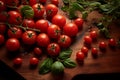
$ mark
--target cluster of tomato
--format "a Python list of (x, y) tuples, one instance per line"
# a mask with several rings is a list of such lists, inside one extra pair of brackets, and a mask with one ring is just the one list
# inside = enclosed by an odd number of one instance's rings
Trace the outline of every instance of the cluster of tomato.
[[(19, 50), (21, 46), (21, 44), (23, 44), (31, 46), (36, 45), (34, 48), (34, 51), (35, 55), (40, 56), (42, 53), (42, 49), (40, 48), (44, 48), (47, 52), (49, 56), (54, 57), (58, 56), (62, 48), (67, 48), (71, 46), (72, 40), (71, 38), (77, 35), (79, 28), (82, 28), (83, 20), (80, 18), (77, 19), (73, 22), (71, 22), (67, 23), (66, 18), (65, 16), (58, 13), (59, 9), (58, 8), (59, 0), (51, 0), (49, 4), (46, 4), (46, 0), (0, 0), (0, 45), (4, 45), (5, 44), (6, 49), (11, 52), (13, 52)], [(35, 57), (34, 57), (30, 60), (30, 64), (35, 65), (37, 65), (39, 60)], [(31, 17), (31, 13), (30, 15), (29, 13), (29, 11), (22, 7), (26, 7), (26, 5), (29, 5), (29, 8), (34, 11), (34, 16)], [(14, 62), (17, 65), (22, 63), (22, 58), (18, 57), (17, 57)], [(25, 13), (24, 9), (27, 11), (28, 11), (28, 13)], [(21, 14), (21, 9), (23, 10), (24, 14), (22, 12)], [(29, 18), (29, 14), (30, 16)]]
[(89, 48), (90, 49), (92, 50), (90, 51), (93, 58), (97, 58), (99, 55), (99, 49), (101, 52), (105, 52), (107, 47), (107, 45), (112, 48), (115, 48), (117, 45), (117, 43), (115, 39), (114, 38), (110, 38), (108, 41), (108, 43), (104, 41), (100, 41), (98, 44), (98, 46), (94, 47), (90, 46), (92, 45), (92, 42), (96, 41), (98, 36), (98, 34), (96, 30), (91, 30), (93, 31), (90, 31), (89, 35), (84, 36), (84, 44), (85, 44), (76, 54), (76, 59), (78, 62), (83, 64), (84, 62), (85, 56), (86, 58), (89, 52)]

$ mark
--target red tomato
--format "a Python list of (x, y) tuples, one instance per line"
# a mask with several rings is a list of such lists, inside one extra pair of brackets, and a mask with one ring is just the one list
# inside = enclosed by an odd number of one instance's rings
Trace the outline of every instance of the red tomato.
[(76, 60), (79, 62), (84, 61), (85, 56), (83, 52), (79, 51), (76, 53)]
[(4, 23), (0, 23), (0, 34), (4, 34), (6, 30), (7, 27), (6, 26)]
[(118, 44), (117, 43), (115, 39), (111, 38), (111, 40), (110, 38), (108, 42), (109, 46), (114, 47)]
[(56, 15), (58, 11), (58, 7), (56, 5), (52, 4), (48, 4), (47, 6), (46, 4), (46, 14), (48, 18), (51, 18)]
[(59, 0), (52, 0), (51, 3), (57, 6), (58, 6), (59, 2)]
[(46, 0), (38, 0), (42, 3), (46, 3)]
[(36, 41), (38, 46), (43, 47), (47, 47), (50, 42), (50, 40), (47, 34), (43, 33), (40, 33), (37, 37)]
[(61, 46), (59, 47), (66, 48), (70, 47), (71, 43), (71, 38), (69, 36), (65, 35), (61, 35), (58, 39), (58, 44)]
[(41, 48), (37, 47), (34, 48), (34, 53), (36, 56), (40, 56), (42, 53), (42, 52)]
[(2, 45), (3, 44), (5, 40), (3, 35), (0, 34), (0, 45)]
[(25, 31), (22, 36), (22, 40), (25, 44), (29, 45), (33, 45), (36, 41), (36, 37), (37, 37), (36, 33), (33, 31)]
[(80, 29), (84, 28), (83, 27), (84, 20), (82, 18), (78, 18), (74, 20), (74, 22), (78, 27)]
[(91, 52), (94, 57), (98, 55), (98, 49), (94, 47), (95, 48), (92, 48)]
[(20, 28), (16, 27), (10, 27), (12, 28), (8, 29), (8, 37), (13, 38), (19, 38), (17, 39), (21, 38), (22, 34), (22, 30)]
[(6, 42), (6, 47), (8, 51), (15, 51), (19, 50), (20, 46), (20, 43), (18, 39), (14, 38), (9, 38)]
[(0, 12), (7, 10), (6, 9), (6, 7), (4, 1), (0, 1)]
[(5, 0), (6, 5), (9, 7), (14, 8), (12, 7), (17, 7), (19, 4), (19, 0)]
[(15, 58), (13, 62), (14, 62), (14, 65), (21, 65), (23, 61), (22, 58), (18, 57), (16, 58)]
[(107, 44), (105, 42), (101, 41), (99, 44), (99, 48), (102, 49), (106, 49)]
[(24, 19), (23, 21), (23, 25), (24, 27), (35, 28), (35, 24), (34, 20), (30, 19)]
[(2, 11), (4, 12), (0, 12), (0, 22), (6, 22), (7, 20), (8, 15), (6, 11)]
[(33, 57), (31, 58), (30, 59), (30, 65), (34, 65), (32, 66), (38, 65), (39, 61), (38, 58), (34, 57)]
[(34, 17), (38, 19), (41, 18), (43, 18), (45, 10), (44, 6), (41, 4), (37, 3), (38, 4), (34, 4), (32, 7), (34, 11)]
[(61, 34), (61, 29), (59, 28), (60, 27), (54, 24), (51, 24), (48, 28), (47, 33), (50, 38), (55, 38), (55, 39), (59, 37)]
[(63, 27), (66, 23), (66, 19), (63, 15), (57, 14), (52, 18), (52, 23), (58, 25), (62, 30)]
[(48, 21), (44, 19), (42, 19), (38, 20), (35, 24), (35, 28), (40, 30), (42, 34), (43, 33), (46, 33), (49, 26), (49, 25)]
[(56, 43), (50, 43), (47, 48), (48, 55), (49, 55), (53, 57), (58, 56), (60, 52), (60, 46)]
[(92, 42), (92, 38), (89, 36), (85, 36), (84, 38), (84, 42), (87, 44), (91, 44)]
[(92, 39), (96, 39), (97, 37), (98, 36), (96, 31), (94, 30), (90, 32), (90, 36)]
[(65, 34), (71, 37), (72, 37), (76, 36), (78, 32), (78, 28), (76, 24), (72, 23), (67, 23), (63, 28), (64, 35)]
[(36, 0), (29, 0), (29, 5), (32, 6), (36, 4), (37, 3), (39, 2)]
[(88, 48), (84, 46), (81, 48), (81, 52), (83, 52), (86, 57), (88, 54)]
[(15, 25), (20, 24), (21, 24), (22, 20), (22, 18), (20, 14), (21, 13), (19, 13), (16, 11), (9, 11), (8, 13), (9, 17), (8, 18), (8, 22), (11, 24), (17, 24)]

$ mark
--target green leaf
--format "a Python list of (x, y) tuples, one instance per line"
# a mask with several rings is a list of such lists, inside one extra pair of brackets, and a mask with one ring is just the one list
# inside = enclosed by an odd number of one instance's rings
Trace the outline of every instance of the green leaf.
[(63, 62), (63, 65), (68, 68), (71, 68), (76, 67), (76, 64), (72, 59), (68, 58), (67, 60), (66, 58)]
[(100, 31), (103, 35), (105, 38), (109, 39), (111, 37), (109, 31), (105, 26), (104, 28), (100, 29)]
[(56, 75), (60, 74), (64, 72), (64, 65), (59, 61), (57, 61), (53, 63), (51, 69), (52, 73)]
[(64, 60), (62, 59), (66, 59), (70, 57), (72, 53), (72, 50), (70, 49), (65, 50), (61, 51), (59, 56), (58, 57), (58, 58)]
[(70, 10), (69, 9), (69, 7), (68, 6), (65, 6), (61, 7), (61, 10), (66, 11)]
[(21, 13), (23, 17), (28, 18), (33, 18), (34, 14), (33, 8), (32, 7), (28, 5), (24, 5), (20, 10)]
[(71, 7), (75, 10), (84, 11), (83, 5), (82, 7), (79, 3), (73, 2), (75, 3), (72, 3)]
[(48, 58), (44, 60), (41, 64), (39, 68), (39, 73), (41, 74), (45, 74), (51, 71), (51, 66), (53, 63), (53, 59), (52, 58)]
[(88, 15), (88, 12), (87, 11), (83, 11), (85, 12), (82, 12), (82, 17), (85, 21)]
[(68, 4), (69, 4), (69, 0), (63, 0), (63, 3)]

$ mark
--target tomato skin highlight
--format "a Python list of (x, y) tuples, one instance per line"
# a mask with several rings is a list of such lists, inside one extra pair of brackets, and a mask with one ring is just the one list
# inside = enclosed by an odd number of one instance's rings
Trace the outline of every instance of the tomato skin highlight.
[(106, 49), (107, 45), (104, 41), (101, 41), (99, 44), (99, 48), (102, 49)]
[(13, 62), (15, 66), (20, 66), (21, 65), (23, 61), (22, 58), (18, 57), (16, 58), (15, 58)]
[(57, 6), (58, 6), (59, 2), (59, 0), (52, 0), (51, 3)]
[(76, 53), (76, 61), (77, 59), (78, 63), (82, 63), (81, 62), (83, 63), (85, 58), (85, 56), (83, 52), (79, 51)]
[(115, 47), (117, 44), (116, 40), (114, 38), (110, 38), (108, 42), (108, 45), (111, 47)]
[(78, 27), (80, 30), (84, 27), (83, 26), (84, 20), (82, 18), (78, 18), (74, 20), (74, 22)]
[(81, 52), (83, 52), (86, 57), (88, 54), (88, 48), (84, 46), (81, 48)]
[(35, 28), (35, 23), (33, 19), (24, 19), (23, 22), (23, 26), (26, 27), (31, 28)]
[(98, 33), (94, 30), (90, 32), (90, 36), (93, 40), (96, 39), (97, 39), (98, 34), (96, 34)]
[(89, 36), (85, 36), (84, 38), (84, 42), (89, 45), (92, 43), (92, 38)]
[(31, 58), (30, 59), (30, 64), (31, 66), (35, 66), (38, 65), (39, 61), (38, 58), (34, 57), (33, 57)]

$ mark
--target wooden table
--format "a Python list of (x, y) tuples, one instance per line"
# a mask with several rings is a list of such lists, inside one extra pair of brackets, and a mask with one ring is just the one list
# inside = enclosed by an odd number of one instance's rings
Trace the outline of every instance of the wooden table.
[[(119, 48), (111, 49), (111, 48), (107, 46), (106, 52), (101, 52), (99, 49), (99, 54), (98, 58), (94, 59), (91, 55), (90, 48), (89, 51), (88, 56), (86, 57), (83, 65), (79, 65), (79, 63), (75, 68), (69, 69), (70, 68), (65, 68), (64, 73), (63, 75), (55, 76), (50, 73), (44, 75), (40, 75), (38, 72), (38, 67), (34, 69), (30, 69), (29, 65), (29, 61), (30, 57), (32, 57), (33, 52), (27, 52), (27, 54), (23, 53), (20, 53), (23, 59), (23, 63), (21, 67), (19, 68), (17, 68), (13, 67), (13, 59), (7, 55), (9, 54), (6, 50), (4, 46), (0, 48), (0, 59), (17, 72), (24, 77), (25, 77), (26, 80), (70, 80), (76, 75), (81, 74), (85, 74), (102, 73), (113, 73), (120, 72), (120, 50)], [(80, 32), (79, 30), (79, 34), (78, 34), (74, 43), (74, 44), (71, 45), (73, 52), (71, 56), (71, 60), (72, 58), (75, 62), (76, 57), (76, 53), (84, 44), (83, 38), (85, 35), (89, 35), (89, 31), (87, 29), (93, 20), (98, 18), (102, 16), (95, 11), (88, 15), (88, 21), (84, 23), (82, 32), (81, 30)], [(119, 30), (120, 32), (120, 27), (115, 26), (114, 22), (110, 27), (110, 32), (113, 38), (117, 39), (117, 41), (120, 37)], [(97, 47), (98, 49), (98, 42), (103, 41), (108, 42), (108, 40), (104, 38), (99, 34), (98, 35), (97, 41), (94, 41), (91, 46), (93, 47)], [(40, 64), (45, 58), (44, 56), (40, 58)], [(93, 29), (98, 31), (97, 28), (91, 28)], [(64, 13), (60, 11), (59, 12), (64, 15)], [(69, 20), (68, 21), (69, 23)]]

